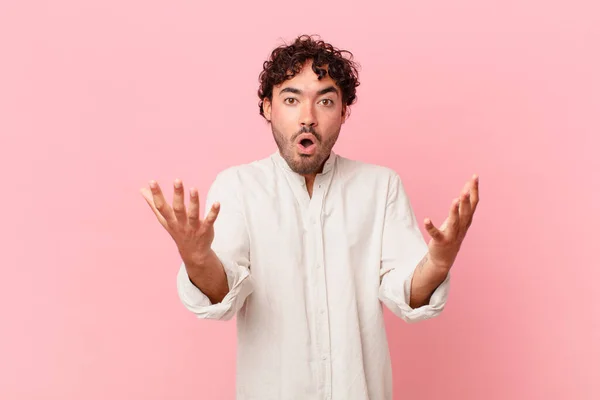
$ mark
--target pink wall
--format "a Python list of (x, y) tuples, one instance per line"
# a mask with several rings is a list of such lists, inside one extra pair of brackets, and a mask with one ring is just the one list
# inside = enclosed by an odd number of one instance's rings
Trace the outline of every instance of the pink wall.
[(359, 100), (335, 150), (343, 155), (394, 167), (403, 177), (418, 216), (441, 222), (451, 202), (473, 172), (481, 175), (481, 204), (456, 266), (450, 302), (442, 318), (410, 326), (387, 313), (397, 399), (600, 399), (600, 312), (598, 308), (599, 252), (599, 215), (600, 7), (594, 1), (400, 1), (378, 6), (372, 0), (357, 6), (338, 0), (308, 4), (276, 1), (242, 2), (237, 7), (197, 1), (4, 1), (0, 3), (0, 124), (2, 237), (0, 295), (0, 399), (118, 400), (123, 399), (232, 399), (234, 392), (235, 323), (199, 322), (179, 304), (174, 283), (179, 261), (173, 242), (156, 221), (137, 190), (152, 178), (167, 186), (178, 176), (204, 193), (216, 173), (224, 167), (266, 156), (275, 149), (270, 132), (258, 114), (256, 92), (260, 66), (272, 47), (301, 33), (318, 33), (337, 46), (352, 49), (362, 66)]

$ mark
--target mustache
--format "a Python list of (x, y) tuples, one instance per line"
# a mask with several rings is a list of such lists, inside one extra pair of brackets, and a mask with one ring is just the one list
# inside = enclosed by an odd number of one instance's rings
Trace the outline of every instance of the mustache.
[(309, 127), (305, 126), (303, 126), (301, 130), (294, 136), (294, 139), (298, 137), (300, 135), (304, 133), (310, 133), (315, 136), (318, 141), (320, 142), (321, 140), (321, 135), (315, 131), (314, 127), (310, 126)]

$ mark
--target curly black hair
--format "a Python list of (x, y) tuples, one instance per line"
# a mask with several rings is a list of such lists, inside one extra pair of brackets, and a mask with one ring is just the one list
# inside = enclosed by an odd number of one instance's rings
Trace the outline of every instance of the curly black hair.
[[(272, 102), (273, 87), (295, 76), (301, 69), (306, 61), (312, 60), (312, 69), (321, 80), (328, 73), (341, 90), (344, 107), (353, 104), (356, 100), (356, 87), (360, 84), (358, 80), (358, 70), (359, 64), (353, 61), (353, 54), (346, 50), (340, 50), (322, 40), (313, 38), (314, 35), (301, 35), (295, 39), (292, 44), (279, 46), (273, 50), (268, 60), (263, 63), (263, 69), (259, 77), (260, 86), (258, 91), (260, 115), (264, 117), (263, 104), (264, 99), (268, 98)], [(321, 68), (326, 64), (328, 69)], [(343, 54), (349, 55), (346, 59)]]

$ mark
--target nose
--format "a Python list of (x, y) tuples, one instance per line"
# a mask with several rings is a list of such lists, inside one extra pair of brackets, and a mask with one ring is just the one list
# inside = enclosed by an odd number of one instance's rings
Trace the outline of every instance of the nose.
[(314, 110), (311, 104), (306, 104), (302, 109), (302, 110), (300, 118), (300, 123), (303, 127), (307, 126), (308, 127), (312, 127), (316, 126), (317, 122)]

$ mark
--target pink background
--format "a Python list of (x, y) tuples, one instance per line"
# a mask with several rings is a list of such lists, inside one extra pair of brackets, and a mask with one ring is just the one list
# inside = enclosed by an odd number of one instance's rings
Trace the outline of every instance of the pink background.
[(268, 1), (229, 4), (195, 1), (1, 1), (0, 5), (0, 131), (2, 203), (0, 310), (0, 399), (232, 399), (234, 394), (235, 323), (198, 321), (179, 304), (174, 283), (179, 260), (172, 240), (155, 219), (137, 190), (153, 178), (169, 188), (176, 176), (205, 193), (216, 173), (227, 166), (262, 158), (275, 150), (270, 130), (258, 114), (256, 91), (262, 63), (273, 47), (302, 33), (315, 33), (339, 47), (351, 49), (362, 66), (358, 101), (335, 149), (341, 155), (394, 167), (402, 176), (420, 221), (429, 215), (438, 225), (471, 173), (481, 174), (481, 204), (456, 265), (450, 303), (441, 318), (411, 326), (387, 313), (397, 399), (600, 399), (600, 312), (598, 308), (599, 253), (599, 212), (600, 8), (595, 1), (406, 1), (355, 5), (339, 0), (311, 3)]

